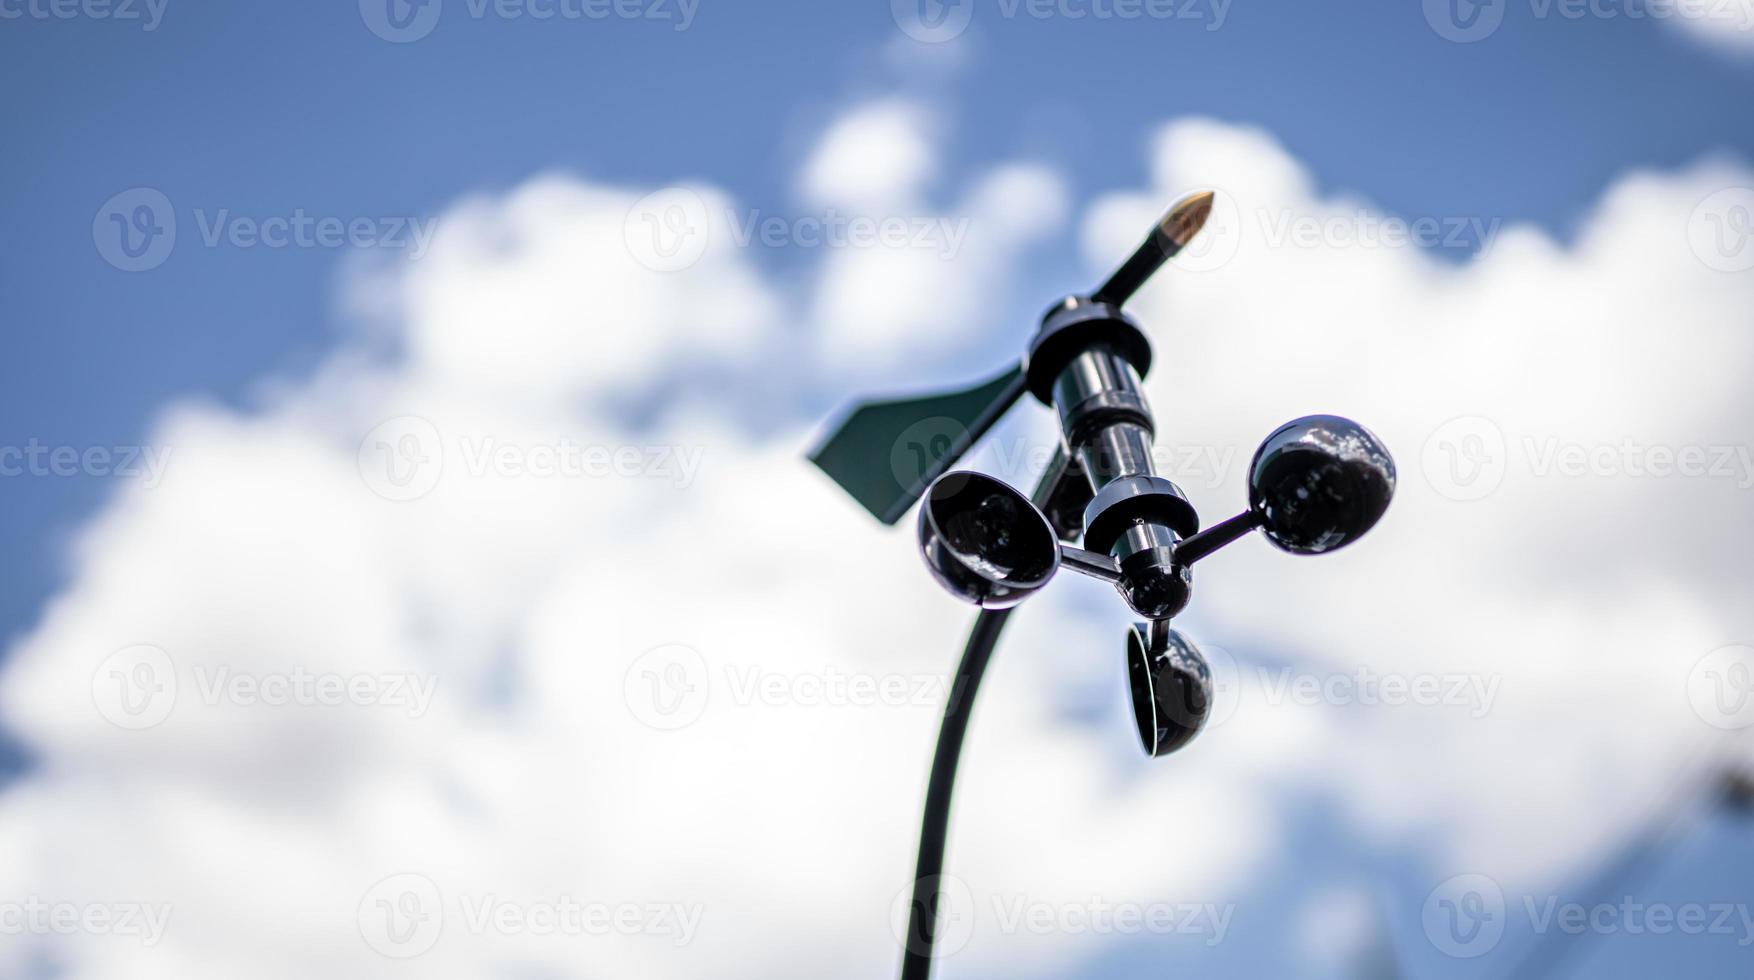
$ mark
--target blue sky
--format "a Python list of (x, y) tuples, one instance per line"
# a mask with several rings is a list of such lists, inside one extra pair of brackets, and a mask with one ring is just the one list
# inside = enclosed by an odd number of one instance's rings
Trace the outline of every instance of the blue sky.
[[(636, 189), (703, 180), (764, 214), (807, 214), (796, 176), (826, 126), (853, 103), (900, 93), (937, 111), (944, 164), (929, 190), (935, 205), (960, 199), (970, 180), (1002, 161), (1043, 162), (1066, 179), (1074, 215), (1104, 194), (1150, 184), (1151, 138), (1167, 119), (1200, 115), (1269, 131), (1314, 177), (1321, 196), (1353, 195), (1392, 215), (1533, 224), (1566, 243), (1613, 180), (1637, 169), (1674, 170), (1714, 156), (1745, 167), (1754, 157), (1754, 60), (1602, 1), (1616, 16), (1567, 17), (1542, 0), (1498, 0), (1503, 26), (1472, 44), (1447, 40), (1428, 17), (1435, 4), (1174, 1), (1170, 20), (1004, 16), (1001, 0), (976, 0), (969, 28), (948, 47), (913, 40), (889, 2), (700, 3), (682, 31), (680, 0), (640, 5), (668, 16), (633, 20), (508, 16), (446, 0), (429, 34), (401, 44), (377, 35), (356, 3), (167, 4), (152, 31), (137, 21), (43, 15), (47, 0), (0, 0), (0, 53), (7, 92), (0, 296), (11, 354), (0, 368), (0, 446), (135, 446), (167, 403), (194, 400), (251, 408), (272, 380), (306, 377), (352, 328), (340, 286), (360, 258), (341, 248), (204, 247), (199, 215), (434, 218), (469, 195), (506, 193), (547, 172)], [(1449, 841), (1384, 842), (1360, 827), (1332, 793), (1272, 788), (1290, 837), (1244, 884), (1248, 912), (1222, 962), (1235, 969), (1275, 971), (1298, 955), (1282, 928), (1331, 888), (1350, 901), (1361, 878), (1420, 897), (1430, 883), (1430, 853)], [(118, 488), (116, 477), (0, 478), (0, 630), (13, 637), (30, 632), (68, 576), (68, 541)], [(1685, 902), (1746, 899), (1747, 815), (1716, 813), (1666, 848), (1639, 893)], [(932, 374), (962, 373), (1005, 360), (1044, 303), (1095, 278), (1070, 234), (1020, 255), (1018, 295), (987, 297), (995, 329)], [(144, 186), (164, 193), (178, 216), (178, 245), (163, 265), (135, 274), (114, 267), (94, 239), (94, 217), (115, 194)], [(1574, 975), (1647, 975), (1677, 955), (1669, 943), (1617, 936), (1565, 962)], [(807, 379), (751, 395), (753, 419), (795, 425), (823, 416), (851, 393)], [(1118, 944), (1086, 967), (1090, 976), (1204, 964), (1198, 948)], [(819, 256), (784, 247), (740, 254), (777, 283), (803, 279)], [(1464, 977), (1470, 964), (1433, 957), (1415, 920), (1390, 923), (1423, 975)], [(1111, 704), (1084, 691), (1083, 724), (1108, 734)], [(1746, 964), (1746, 948), (1686, 945), (1709, 964)], [(633, 403), (646, 408), (671, 378), (654, 372)], [(1566, 900), (1591, 890), (1589, 874), (1554, 886)], [(1259, 654), (1230, 618), (1238, 651)], [(1468, 526), (1446, 511), (1446, 531)], [(1460, 265), (1471, 248), (1441, 256)]]
[[(121, 274), (91, 244), (91, 216), (110, 195), (139, 185), (161, 188), (185, 215), (195, 207), (268, 217), (275, 214), (432, 216), (466, 192), (509, 187), (537, 172), (559, 168), (609, 182), (658, 184), (706, 176), (754, 207), (782, 213), (794, 206), (789, 179), (814, 127), (846, 100), (896, 81), (883, 49), (905, 41), (886, 3), (703, 3), (685, 32), (672, 22), (476, 18), (457, 0), (422, 41), (392, 45), (368, 31), (353, 4), (181, 4), (171, 1), (153, 32), (137, 22), (21, 18), (0, 23), (0, 77), (15, 96), (7, 110), (0, 285), (13, 354), (0, 369), (0, 442), (82, 446), (138, 443), (155, 408), (178, 395), (245, 401), (258, 378), (308, 367), (333, 341), (338, 250), (183, 248), (152, 274)], [(916, 83), (954, 118), (950, 171), (1020, 154), (1062, 166), (1081, 198), (1140, 178), (1149, 126), (1188, 112), (1268, 127), (1309, 165), (1324, 188), (1355, 192), (1392, 213), (1536, 221), (1562, 237), (1611, 176), (1632, 167), (1672, 167), (1710, 153), (1754, 156), (1754, 130), (1735, 110), (1754, 96), (1754, 61), (1710, 50), (1652, 20), (1538, 17), (1530, 3), (1508, 3), (1503, 27), (1479, 43), (1446, 42), (1412, 3), (1235, 3), (1215, 31), (1216, 7), (1181, 2), (1175, 21), (1039, 20), (978, 7), (966, 36), (970, 69)], [(0, 481), (0, 542), (7, 550), (0, 628), (24, 629), (57, 579), (57, 555), (69, 530), (106, 495), (104, 478)]]

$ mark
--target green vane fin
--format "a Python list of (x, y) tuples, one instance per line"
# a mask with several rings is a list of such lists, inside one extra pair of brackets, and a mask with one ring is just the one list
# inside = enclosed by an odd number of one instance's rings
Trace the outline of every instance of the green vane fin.
[(938, 476), (944, 474), (1015, 402), (1027, 387), (1020, 365), (968, 389), (925, 397), (861, 403), (810, 456), (811, 460), (884, 524), (895, 524)]

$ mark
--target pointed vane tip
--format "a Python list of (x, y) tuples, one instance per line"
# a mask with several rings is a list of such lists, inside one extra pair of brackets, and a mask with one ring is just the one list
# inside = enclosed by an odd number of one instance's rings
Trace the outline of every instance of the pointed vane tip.
[(1116, 305), (1125, 303), (1163, 264), (1181, 252), (1203, 228), (1211, 213), (1215, 202), (1215, 192), (1203, 191), (1186, 197), (1173, 206), (1134, 252), (1090, 297), (1095, 301)]
[(1159, 226), (1160, 233), (1178, 248), (1185, 247), (1204, 226), (1211, 213), (1216, 195), (1211, 191), (1201, 191), (1185, 198), (1179, 202), (1165, 215)]

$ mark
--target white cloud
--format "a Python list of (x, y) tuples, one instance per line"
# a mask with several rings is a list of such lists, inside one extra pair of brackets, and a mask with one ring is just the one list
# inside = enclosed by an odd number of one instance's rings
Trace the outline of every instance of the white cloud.
[(1672, 13), (1667, 20), (1692, 38), (1720, 49), (1740, 54), (1754, 53), (1754, 0), (1695, 0), (1674, 4)]
[(843, 374), (875, 372), (963, 345), (987, 323), (988, 298), (1008, 290), (1021, 254), (1064, 224), (1068, 207), (1066, 189), (1058, 173), (1026, 161), (1000, 164), (971, 183), (952, 207), (932, 204), (927, 186), (939, 167), (939, 155), (932, 141), (935, 119), (916, 103), (890, 99), (854, 106), (819, 137), (800, 178), (800, 195), (812, 206), (894, 234), (894, 247), (841, 247), (824, 249), (808, 310), (822, 358)]
[[(634, 384), (669, 367), (673, 359), (733, 360), (757, 349), (776, 321), (774, 297), (737, 249), (732, 202), (711, 188), (678, 188), (699, 213), (700, 258), (688, 268), (690, 289), (674, 289), (671, 278), (643, 265), (630, 246), (633, 236), (671, 233), (643, 223), (652, 216), (636, 204), (637, 192), (583, 185), (561, 176), (535, 179), (502, 200), (472, 200), (453, 209), (441, 222), (440, 246), (401, 281), (406, 343), (415, 370), (435, 383), (481, 390), (482, 397), (504, 396), (530, 400), (561, 399)], [(577, 229), (620, 228), (616, 236), (579, 234)]]
[(898, 99), (885, 99), (856, 106), (834, 120), (819, 138), (804, 165), (799, 181), (800, 195), (812, 207), (838, 207), (861, 211), (882, 210), (917, 201), (940, 169), (940, 158), (932, 139), (933, 118), (920, 104)]
[[(44, 937), (0, 950), (7, 976), (45, 949), (74, 977), (639, 975), (889, 976), (896, 958), (889, 903), (908, 875), (936, 704), (824, 707), (800, 680), (875, 674), (913, 688), (943, 678), (970, 615), (933, 588), (904, 533), (875, 529), (799, 456), (806, 419), (778, 435), (744, 429), (731, 387), (693, 387), (637, 428), (595, 397), (688, 364), (858, 372), (858, 358), (923, 337), (932, 309), (962, 317), (1014, 275), (1019, 249), (1063, 221), (1064, 190), (1051, 172), (1009, 164), (973, 180), (955, 209), (973, 229), (959, 266), (891, 269), (887, 250), (827, 254), (812, 295), (796, 296), (760, 274), (749, 250), (709, 248), (693, 267), (661, 274), (628, 259), (626, 217), (642, 193), (554, 177), (452, 211), (430, 256), (385, 287), (406, 355), (382, 365), (349, 351), (257, 413), (181, 405), (157, 429), (175, 453), (159, 488), (125, 493), (83, 532), (67, 588), (8, 657), (0, 699), (42, 763), (0, 799), (0, 896), (171, 903), (173, 923), (155, 949), (117, 936)], [(1221, 488), (1188, 487), (1209, 521), (1242, 501), (1242, 465), (1257, 438), (1293, 415), (1338, 410), (1373, 426), (1399, 455), (1403, 487), (1389, 518), (1364, 544), (1311, 565), (1245, 542), (1202, 566), (1192, 634), (1211, 645), (1271, 652), (1322, 671), (1466, 672), (1502, 678), (1493, 710), (1269, 706), (1271, 686), (1245, 664), (1239, 708), (1170, 761), (1137, 760), (1120, 700), (1120, 605), (1104, 591), (1064, 582), (1017, 616), (970, 735), (949, 868), (973, 887), (979, 924), (959, 969), (1042, 976), (1112, 948), (1110, 936), (999, 932), (991, 901), (1234, 901), (1289, 853), (1285, 789), (1329, 794), (1361, 829), (1423, 847), (1435, 867), (1538, 880), (1586, 862), (1711, 734), (1684, 698), (1687, 670), (1712, 647), (1747, 638), (1748, 622), (1715, 604), (1734, 532), (1748, 520), (1742, 492), (1722, 481), (1535, 479), (1516, 458), (1498, 492), (1471, 504), (1444, 499), (1420, 472), (1425, 437), (1458, 414), (1492, 418), (1508, 440), (1711, 442), (1733, 439), (1746, 404), (1748, 277), (1713, 270), (1688, 248), (1687, 223), (1700, 200), (1751, 175), (1725, 166), (1628, 178), (1613, 188), (1574, 248), (1510, 228), (1478, 262), (1456, 269), (1407, 249), (1274, 246), (1261, 216), (1356, 217), (1357, 204), (1314, 197), (1305, 171), (1265, 135), (1208, 122), (1180, 122), (1161, 134), (1151, 188), (1094, 202), (1083, 223), (1093, 266), (1123, 255), (1166, 200), (1213, 180), (1234, 203), (1234, 257), (1205, 273), (1171, 268), (1138, 301), (1161, 352), (1150, 386), (1164, 441), (1240, 448)], [(877, 120), (896, 172), (862, 172), (868, 109), (832, 127), (804, 180), (815, 201), (910, 200), (932, 169), (930, 147), (900, 115)], [(382, 706), (204, 704), (198, 673), (434, 676), (433, 708), (417, 718)], [(660, 904), (701, 910), (698, 933), (679, 949), (668, 934), (561, 937), (471, 931), (466, 915), (488, 897), (518, 904), (613, 901), (640, 923)], [(111, 725), (92, 705), (93, 675), (113, 650), (156, 643), (178, 666), (176, 702), (164, 724), (138, 732)], [(380, 956), (359, 911), (375, 882), (412, 871), (432, 879), (445, 901), (439, 946), (407, 962)], [(687, 482), (643, 454), (637, 476), (517, 476), (508, 467), (573, 441), (585, 447), (704, 450), (700, 472)], [(676, 643), (698, 651), (688, 727), (658, 731), (642, 698), (680, 662), (640, 658)], [(382, 466), (443, 460), (442, 477), (416, 501), (383, 500)], [(814, 308), (819, 339), (773, 365), (775, 310)], [(359, 440), (388, 418), (427, 419), (438, 442), (367, 446), (362, 479)], [(1066, 721), (1067, 697), (1099, 697), (1099, 723)], [(702, 186), (710, 215), (731, 202)]]
[(906, 248), (841, 248), (824, 257), (811, 308), (824, 358), (842, 372), (885, 367), (957, 348), (988, 323), (990, 297), (1011, 288), (1020, 254), (1064, 223), (1066, 207), (1064, 185), (1053, 172), (1032, 164), (1011, 164), (997, 168), (976, 182), (957, 206), (937, 214), (923, 209), (905, 219), (919, 237)]
[[(1748, 184), (1747, 172), (1710, 163), (1677, 175), (1631, 174), (1613, 187), (1570, 250), (1529, 227), (1506, 228), (1477, 260), (1452, 268), (1410, 248), (1375, 247), (1329, 236), (1396, 220), (1349, 201), (1313, 197), (1306, 173), (1262, 134), (1188, 120), (1162, 131), (1153, 192), (1096, 202), (1085, 235), (1099, 261), (1124, 253), (1159, 201), (1213, 180), (1231, 203), (1229, 232), (1207, 246), (1229, 258), (1200, 273), (1172, 266), (1142, 295), (1140, 315), (1162, 341), (1164, 365), (1149, 381), (1163, 440), (1237, 447), (1240, 462), (1275, 424), (1314, 411), (1347, 414), (1373, 428), (1396, 453), (1402, 480), (1390, 516), (1366, 543), (1316, 564), (1286, 558), (1256, 541), (1210, 561), (1197, 600), (1212, 633), (1250, 633), (1261, 643), (1316, 651), (1336, 667), (1412, 672), (1467, 671), (1504, 678), (1496, 708), (1480, 723), (1428, 713), (1368, 715), (1337, 774), (1356, 781), (1356, 817), (1447, 843), (1447, 860), (1510, 877), (1542, 877), (1573, 866), (1627, 826), (1688, 747), (1712, 736), (1679, 693), (1696, 660), (1747, 633), (1748, 622), (1713, 606), (1725, 571), (1701, 564), (1729, 522), (1741, 525), (1747, 493), (1734, 478), (1568, 477), (1538, 470), (1553, 447), (1733, 445), (1749, 399), (1735, 367), (1754, 353), (1743, 316), (1754, 282), (1715, 269), (1688, 245), (1695, 208), (1721, 188)], [(1482, 500), (1461, 503), (1438, 492), (1456, 489), (1439, 470), (1435, 484), (1421, 463), (1429, 439), (1456, 416), (1482, 416), (1504, 434), (1508, 459), (1503, 484)], [(1194, 495), (1209, 521), (1241, 507), (1241, 466), (1226, 493)], [(1340, 230), (1305, 248), (1278, 236), (1294, 219)], [(1451, 462), (1439, 446), (1430, 465)]]

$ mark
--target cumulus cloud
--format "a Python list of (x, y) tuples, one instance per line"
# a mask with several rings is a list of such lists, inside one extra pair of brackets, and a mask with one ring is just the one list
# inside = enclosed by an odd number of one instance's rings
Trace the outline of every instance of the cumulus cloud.
[(901, 99), (886, 99), (857, 106), (833, 121), (815, 143), (799, 177), (799, 191), (807, 204), (861, 209), (880, 208), (915, 200), (927, 182), (938, 174), (940, 159), (930, 131), (934, 123), (931, 113), (921, 105)]
[(813, 206), (842, 209), (890, 246), (835, 248), (822, 261), (810, 308), (823, 358), (842, 372), (886, 367), (956, 346), (983, 324), (984, 298), (1008, 288), (1020, 254), (1064, 224), (1068, 197), (1061, 176), (1040, 165), (1016, 160), (996, 167), (977, 178), (953, 207), (930, 203), (929, 180), (939, 168), (931, 114), (910, 102), (889, 100), (856, 107), (822, 134), (800, 177), (799, 194)]
[[(0, 974), (52, 963), (68, 977), (889, 976), (898, 955), (890, 914), (909, 873), (926, 763), (954, 650), (971, 614), (935, 591), (904, 534), (875, 528), (800, 458), (810, 417), (776, 430), (744, 421), (731, 385), (694, 383), (690, 369), (860, 372), (859, 359), (922, 341), (933, 309), (954, 312), (1013, 279), (1019, 251), (1066, 220), (1060, 177), (1027, 163), (976, 174), (948, 215), (969, 220), (970, 243), (954, 262), (896, 260), (895, 249), (829, 250), (803, 288), (773, 281), (744, 249), (709, 246), (683, 269), (654, 269), (630, 243), (646, 192), (555, 176), (456, 205), (427, 258), (366, 285), (393, 319), (397, 353), (386, 360), (351, 347), (253, 412), (186, 403), (164, 413), (156, 439), (175, 451), (160, 486), (123, 493), (80, 536), (69, 585), (7, 657), (0, 704), (39, 762), (0, 798), (0, 893), (70, 903), (160, 902), (172, 916), (156, 946), (129, 936), (37, 934), (0, 949)], [(1717, 736), (1687, 696), (1690, 670), (1713, 648), (1747, 637), (1746, 617), (1716, 601), (1747, 491), (1722, 478), (1572, 478), (1535, 470), (1545, 445), (1717, 445), (1746, 417), (1748, 276), (1712, 267), (1689, 236), (1703, 201), (1752, 177), (1727, 163), (1626, 178), (1608, 190), (1576, 243), (1513, 227), (1460, 268), (1408, 247), (1361, 245), (1340, 231), (1388, 221), (1360, 202), (1319, 196), (1303, 168), (1266, 134), (1198, 119), (1166, 126), (1154, 146), (1153, 186), (1093, 201), (1080, 224), (1092, 270), (1122, 256), (1168, 199), (1215, 183), (1226, 201), (1210, 238), (1137, 300), (1161, 350), (1150, 386), (1165, 446), (1209, 447), (1219, 472), (1178, 474), (1209, 521), (1240, 505), (1247, 452), (1276, 423), (1321, 410), (1371, 424), (1399, 455), (1402, 490), (1384, 525), (1359, 547), (1311, 563), (1247, 542), (1204, 563), (1191, 630), (1227, 672), (1225, 718), (1168, 762), (1137, 759), (1121, 698), (1120, 605), (1102, 589), (1066, 581), (1019, 613), (983, 695), (968, 747), (949, 865), (972, 901), (958, 970), (997, 976), (1050, 975), (1142, 940), (1100, 932), (1004, 926), (1005, 915), (1091, 903), (1226, 905), (1297, 859), (1286, 793), (1320, 794), (1383, 848), (1418, 854), (1440, 878), (1465, 869), (1516, 884), (1560, 878), (1612, 846), (1677, 764)], [(938, 164), (918, 119), (892, 106), (857, 110), (830, 128), (800, 184), (814, 204), (911, 207)], [(1494, 682), (1490, 703), (1395, 707), (1287, 700), (1267, 663), (1323, 680), (1357, 670)], [(684, 383), (656, 412), (630, 412), (611, 395), (663, 376)], [(1504, 474), (1486, 495), (1444, 466), (1488, 467), (1498, 432)], [(771, 326), (785, 309), (812, 310), (813, 337), (788, 345)], [(424, 709), (387, 690), (398, 680), (436, 683)], [(705, 185), (690, 189), (711, 222), (733, 202)], [(1039, 411), (999, 435), (1033, 441), (1047, 428)], [(1347, 879), (1349, 935), (1369, 915)], [(565, 928), (568, 901), (608, 914)], [(1149, 939), (1197, 952), (1210, 933)]]
[[(1678, 174), (1632, 173), (1610, 188), (1575, 242), (1566, 248), (1532, 227), (1504, 227), (1475, 259), (1455, 267), (1412, 247), (1384, 244), (1428, 218), (1438, 228), (1496, 221), (1491, 215), (1394, 216), (1360, 202), (1312, 195), (1308, 174), (1265, 134), (1193, 119), (1165, 127), (1157, 141), (1154, 191), (1096, 201), (1084, 226), (1091, 253), (1101, 262), (1123, 253), (1161, 201), (1177, 190), (1215, 182), (1223, 198), (1214, 235), (1146, 289), (1139, 310), (1170, 353), (1149, 381), (1164, 441), (1235, 447), (1238, 461), (1277, 423), (1313, 411), (1346, 414), (1372, 427), (1397, 454), (1403, 478), (1391, 513), (1370, 543), (1315, 564), (1287, 559), (1255, 541), (1203, 566), (1202, 609), (1215, 633), (1308, 652), (1343, 670), (1358, 666), (1413, 675), (1458, 671), (1503, 682), (1488, 716), (1460, 723), (1441, 712), (1366, 714), (1346, 743), (1350, 762), (1323, 773), (1357, 781), (1346, 797), (1359, 821), (1439, 843), (1443, 861), (1520, 881), (1571, 869), (1639, 818), (1646, 792), (1666, 784), (1677, 759), (1715, 735), (1684, 697), (1689, 672), (1714, 647), (1742, 641), (1748, 624), (1713, 600), (1724, 591), (1725, 565), (1700, 559), (1723, 549), (1724, 520), (1741, 527), (1747, 485), (1740, 462), (1709, 475), (1652, 474), (1690, 445), (1715, 458), (1745, 441), (1737, 429), (1750, 407), (1737, 367), (1752, 353), (1743, 309), (1754, 284), (1689, 235), (1728, 189), (1748, 184), (1746, 170), (1710, 162)], [(1240, 508), (1241, 471), (1221, 493), (1192, 492), (1209, 518)], [(1412, 789), (1408, 776), (1423, 769), (1442, 775)]]
[(1683, 2), (1675, 4), (1667, 21), (1694, 39), (1716, 48), (1741, 55), (1754, 54), (1754, 0), (1707, 0), (1707, 2)]

